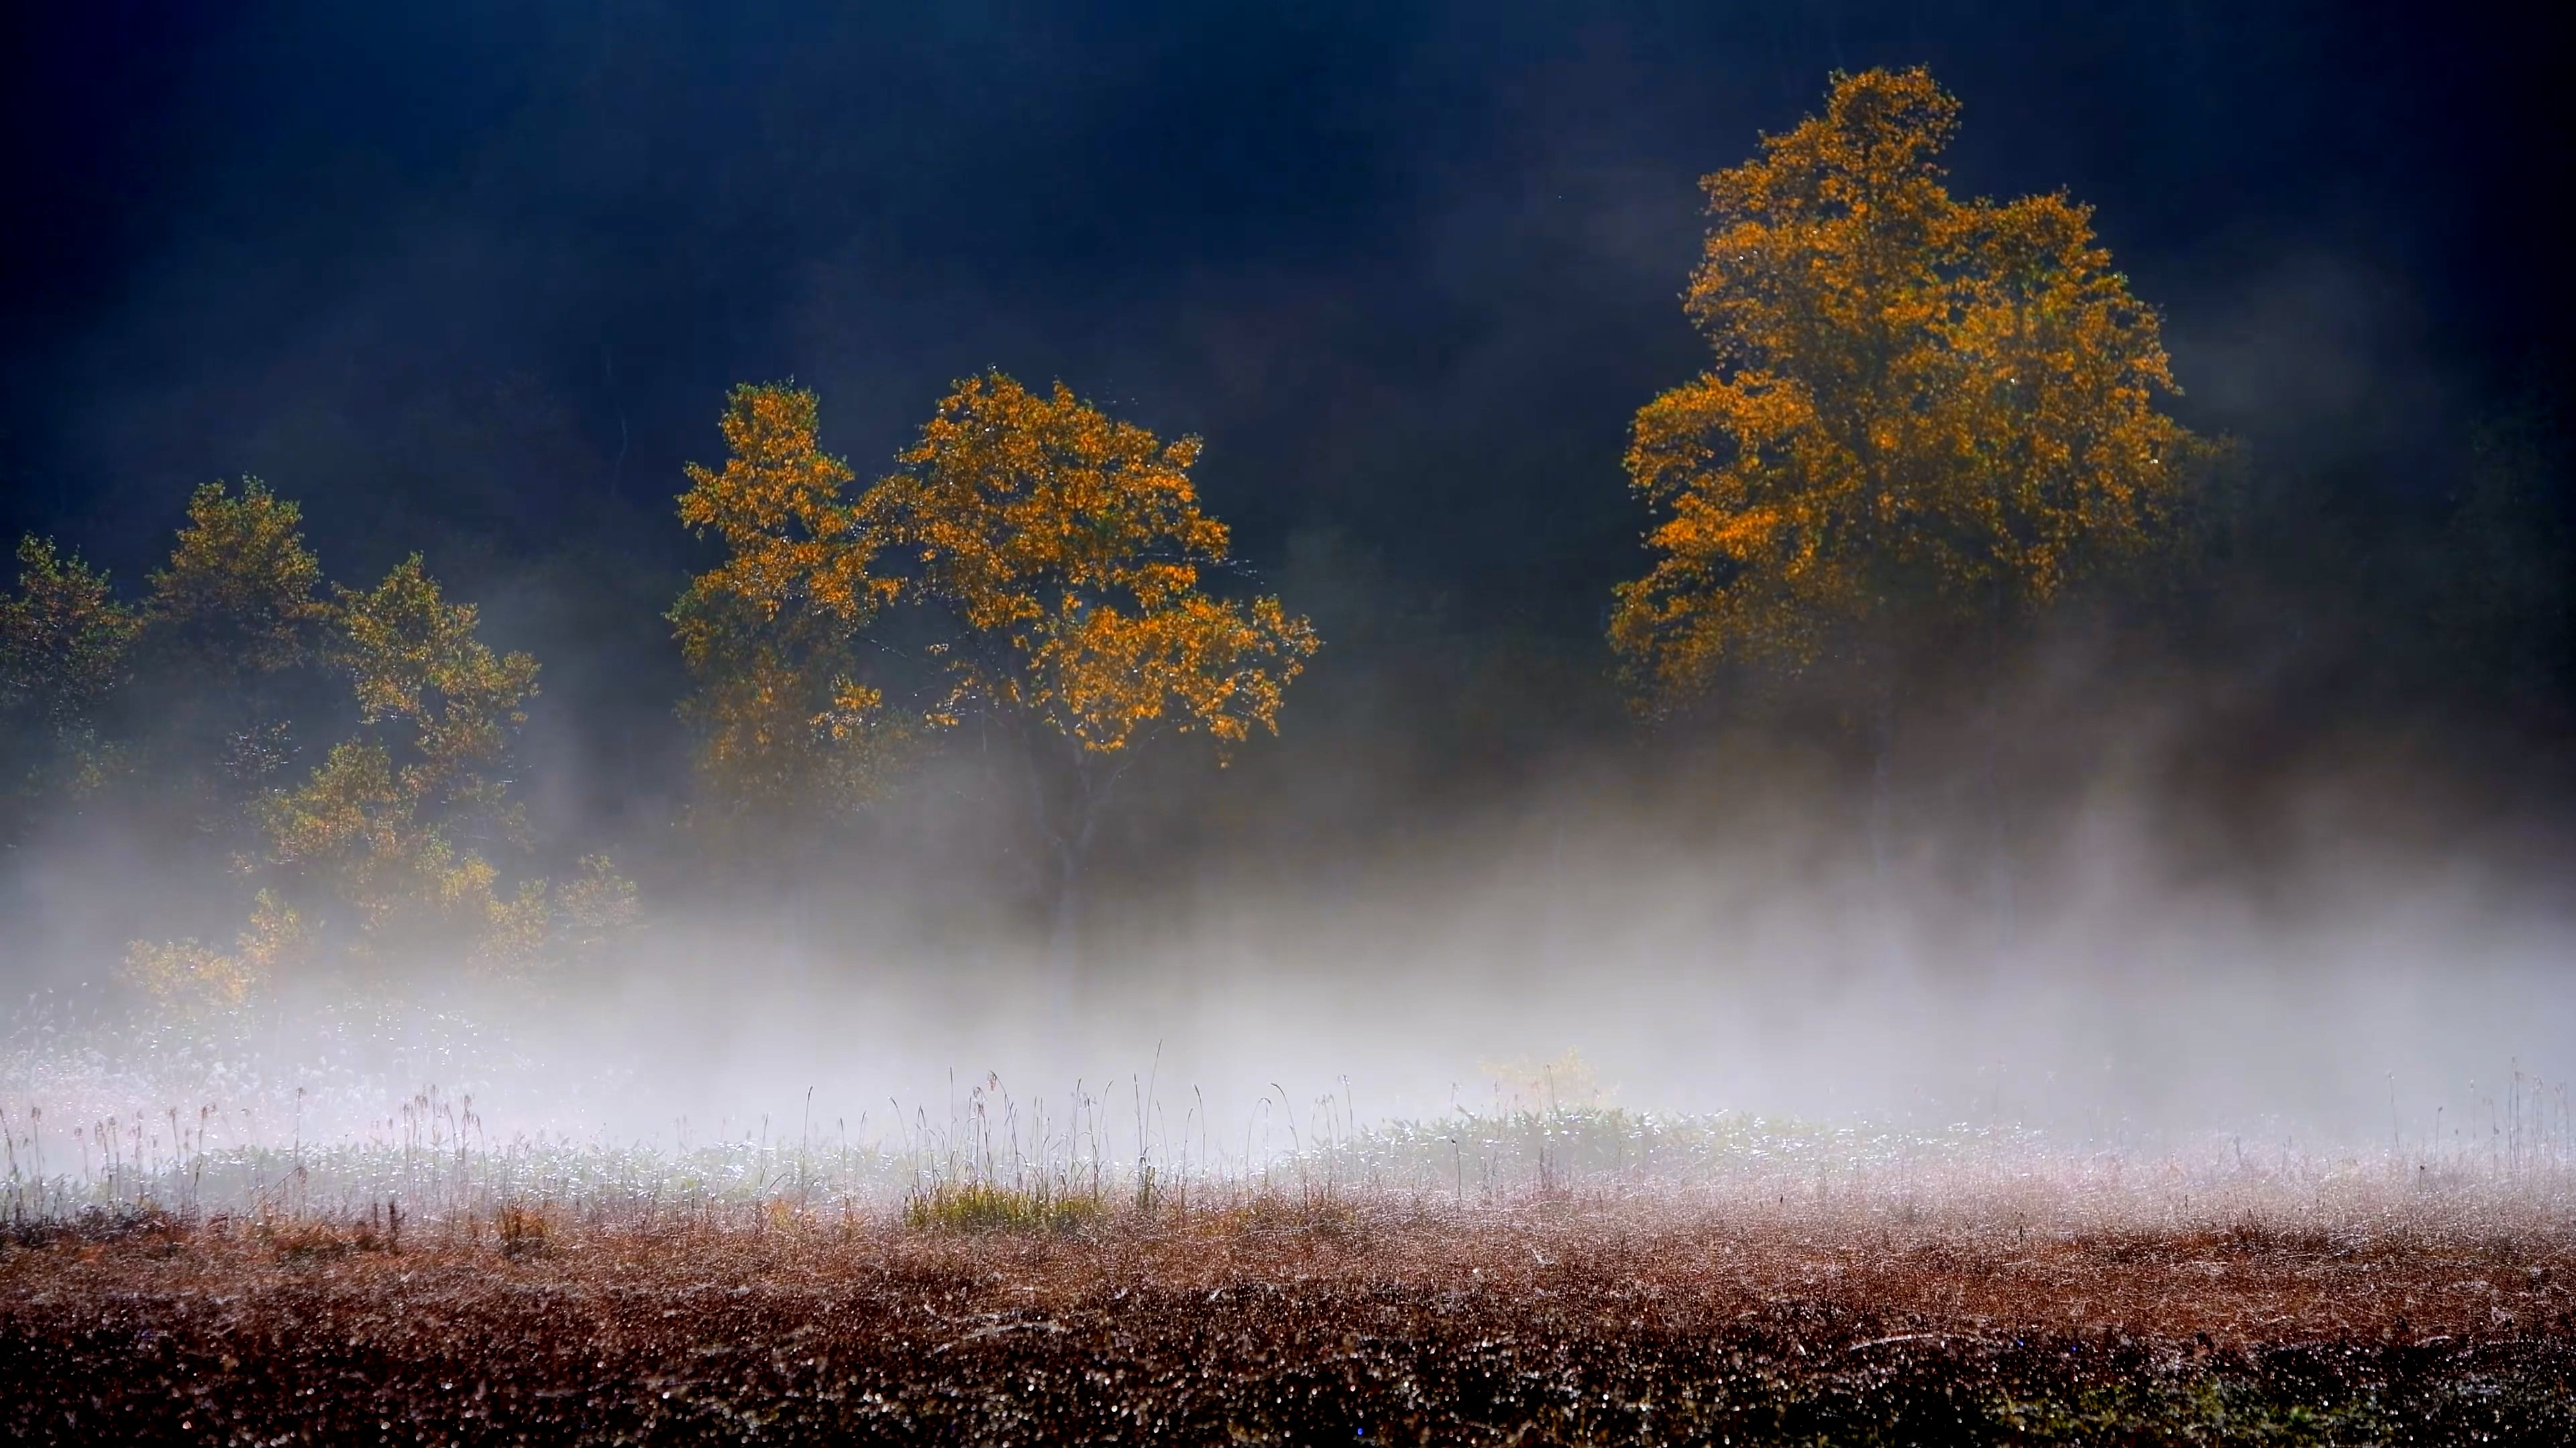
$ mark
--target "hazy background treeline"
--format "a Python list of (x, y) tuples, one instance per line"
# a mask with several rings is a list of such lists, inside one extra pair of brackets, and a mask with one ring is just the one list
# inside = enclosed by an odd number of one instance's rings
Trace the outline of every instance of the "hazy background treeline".
[[(900, 17), (645, 5), (407, 17), (281, 5), (18, 23), (21, 229), (10, 243), (0, 525), (59, 539), (140, 602), (198, 485), (254, 474), (291, 500), (326, 578), (366, 590), (414, 551), (491, 647), (541, 665), (505, 777), (525, 824), (513, 871), (560, 883), (598, 854), (636, 881), (646, 916), (735, 915), (802, 942), (881, 930), (956, 942), (1038, 928), (1023, 822), (945, 777), (956, 746), (792, 857), (700, 828), (666, 609), (712, 554), (672, 517), (683, 460), (714, 461), (725, 386), (791, 374), (822, 397), (825, 442), (872, 478), (953, 379), (989, 365), (1069, 383), (1119, 416), (1209, 440), (1199, 482), (1242, 557), (1325, 641), (1266, 739), (1221, 769), (1186, 749), (1144, 766), (1103, 843), (1099, 929), (1234, 897), (1333, 904), (1512, 850), (1537, 860), (1630, 821), (1655, 838), (1755, 838), (1794, 817), (1801, 851), (1857, 848), (1873, 760), (1848, 680), (1738, 681), (1652, 731), (1632, 720), (1603, 640), (1612, 584), (1639, 572), (1643, 515), (1619, 469), (1630, 414), (1705, 355), (1672, 301), (1704, 226), (1693, 181), (1810, 109), (1827, 70), (1927, 60), (1967, 105), (1954, 182), (1962, 193), (2073, 192), (2167, 327), (2187, 423), (2241, 445), (2213, 477), (2206, 548), (2149, 585), (2087, 595), (2016, 635), (2000, 703), (1973, 671), (1919, 670), (1892, 768), (1897, 832), (1970, 898), (1991, 887), (1990, 751), (2009, 759), (2008, 856), (2037, 870), (2066, 819), (2110, 792), (2150, 807), (2191, 868), (2260, 876), (2317, 791), (2393, 836), (2476, 820), (2504, 868), (2554, 859), (2576, 673), (2567, 375), (2545, 236), (2498, 135), (2554, 135), (2529, 39), (2400, 12), (2325, 17), (2138, 7), (1781, 6), (1708, 17), (1645, 6), (1578, 24), (1539, 10), (1315, 8), (1266, 16), (946, 9)], [(4, 887), (14, 969), (89, 978), (135, 939), (231, 938), (246, 902), (230, 856), (147, 770), (126, 791), (24, 803)], [(297, 772), (361, 725), (326, 668), (293, 704)], [(221, 730), (152, 766), (202, 776)], [(129, 698), (129, 739), (167, 722)]]

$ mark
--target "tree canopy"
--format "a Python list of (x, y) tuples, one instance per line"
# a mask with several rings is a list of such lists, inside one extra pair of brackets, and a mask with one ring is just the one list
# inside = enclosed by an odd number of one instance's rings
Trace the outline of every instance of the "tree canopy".
[(197, 677), (275, 673), (312, 660), (330, 611), (320, 596), (323, 569), (300, 535), (301, 511), (296, 503), (278, 498), (257, 478), (246, 478), (237, 497), (221, 482), (204, 483), (189, 499), (187, 517), (165, 566), (149, 575), (145, 618), (162, 646)]
[[(195, 490), (165, 566), (151, 572), (139, 607), (118, 601), (105, 575), (34, 537), (21, 544), (18, 592), (0, 599), (0, 705), (15, 756), (8, 792), (12, 830), (65, 814), (78, 802), (120, 784), (119, 805), (197, 855), (257, 882), (249, 920), (229, 952), (188, 939), (130, 944), (125, 976), (161, 1001), (219, 1008), (239, 1007), (299, 961), (395, 968), (460, 962), (508, 974), (595, 953), (635, 916), (635, 889), (599, 854), (554, 886), (518, 867), (533, 839), (511, 786), (511, 754), (538, 677), (534, 658), (484, 643), (475, 607), (450, 600), (416, 553), (370, 588), (331, 587), (300, 533), (300, 509), (248, 478), (237, 493), (216, 482)], [(298, 730), (324, 738), (345, 732), (299, 780), (279, 779), (305, 748)]]
[(2174, 389), (2154, 310), (2136, 299), (2093, 235), (2089, 210), (2058, 193), (2000, 203), (1952, 197), (1937, 159), (1955, 131), (1958, 103), (1920, 69), (1836, 77), (1824, 113), (1763, 141), (1760, 158), (1703, 179), (1714, 219), (1685, 306), (1715, 352), (1715, 366), (1639, 411), (1626, 461), (1633, 487), (1656, 511), (1650, 572), (1619, 587), (1609, 636), (1650, 712), (1691, 697), (1723, 660), (1808, 664), (1829, 653), (1855, 658), (1883, 676), (1894, 663), (1900, 624), (2021, 612), (2050, 600), (2075, 579), (2154, 547), (2180, 511), (2199, 440), (2156, 407)]
[(1189, 472), (1202, 446), (1193, 436), (1163, 444), (1149, 429), (1111, 419), (1058, 384), (1042, 396), (998, 372), (961, 382), (858, 510), (884, 563), (873, 586), (881, 599), (934, 607), (955, 624), (955, 640), (941, 645), (951, 686), (931, 716), (941, 724), (980, 704), (1022, 713), (1091, 756), (1115, 755), (1160, 729), (1240, 742), (1256, 727), (1274, 731), (1283, 692), (1318, 646), (1311, 627), (1270, 596), (1233, 602), (1205, 591), (1200, 572), (1229, 564), (1227, 528), (1201, 509)]
[(863, 803), (874, 791), (884, 744), (879, 693), (857, 682), (859, 634), (876, 613), (879, 594), (867, 574), (871, 545), (847, 490), (855, 475), (844, 461), (819, 449), (816, 397), (791, 385), (741, 385), (731, 390), (721, 425), (729, 456), (721, 470), (690, 464), (678, 511), (684, 524), (722, 539), (726, 559), (692, 581), (668, 615), (696, 690), (681, 708), (697, 737), (700, 775), (723, 810), (755, 812), (773, 824), (786, 814), (833, 814)]
[(60, 552), (50, 540), (29, 536), (19, 543), (19, 585), (15, 597), (0, 597), (0, 722), (10, 726), (0, 745), (15, 755), (0, 794), (12, 806), (0, 821), (0, 835), (22, 832), (29, 802), (52, 791), (88, 792), (102, 783), (114, 752), (98, 735), (102, 711), (130, 674), (132, 648), (142, 623), (134, 610), (116, 599), (105, 573)]
[(516, 965), (535, 956), (544, 942), (545, 882), (527, 881), (513, 897), (495, 893), (499, 872), (488, 850), (525, 848), (527, 829), (499, 771), (536, 685), (537, 664), (525, 653), (497, 654), (476, 636), (476, 609), (448, 602), (415, 554), (371, 590), (337, 590), (338, 656), (359, 707), (360, 733), (336, 745), (302, 785), (270, 796), (266, 811), (268, 863), (293, 881), (319, 887), (351, 914), (349, 945), (363, 956), (379, 956), (394, 945), (462, 947), (487, 964)]
[[(683, 710), (700, 729), (702, 767), (711, 783), (734, 799), (796, 797), (846, 800), (892, 729), (944, 730), (977, 717), (1021, 745), (1038, 824), (1061, 863), (1058, 904), (1068, 897), (1113, 782), (1137, 749), (1157, 734), (1204, 734), (1223, 748), (1276, 725), (1284, 691), (1317, 646), (1312, 627), (1272, 597), (1226, 599), (1204, 587), (1203, 572), (1230, 566), (1227, 529), (1202, 509), (1190, 473), (1201, 445), (1112, 419), (1061, 385), (1040, 394), (997, 371), (959, 382), (887, 476), (854, 496), (851, 469), (816, 444), (817, 399), (789, 383), (735, 388), (723, 421), (730, 458), (722, 469), (691, 466), (681, 520), (725, 542), (725, 560), (693, 581), (671, 615), (698, 688)], [(909, 612), (927, 691), (908, 714), (888, 709), (884, 690), (863, 680), (857, 648), (887, 611)]]

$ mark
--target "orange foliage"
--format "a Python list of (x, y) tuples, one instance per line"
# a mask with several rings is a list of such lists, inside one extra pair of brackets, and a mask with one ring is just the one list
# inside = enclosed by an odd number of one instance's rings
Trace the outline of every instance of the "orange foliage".
[(1958, 103), (1920, 69), (1837, 77), (1824, 114), (1763, 142), (1761, 158), (1704, 179), (1714, 222), (1685, 304), (1715, 350), (1717, 367), (1639, 410), (1626, 463), (1636, 490), (1658, 511), (1652, 571), (1620, 588), (1610, 637), (1653, 707), (1668, 705), (1701, 687), (1721, 660), (1768, 658), (1799, 666), (1834, 648), (1866, 655), (1883, 672), (1895, 614), (2025, 611), (2051, 600), (2074, 578), (2144, 552), (2169, 531), (2199, 441), (2155, 407), (2174, 388), (2153, 310), (2135, 299), (2091, 231), (2089, 210), (2060, 195), (1962, 203), (1947, 192), (1936, 160), (1955, 128)]
[(742, 385), (733, 388), (721, 427), (731, 456), (720, 471), (689, 465), (690, 490), (679, 499), (682, 521), (724, 540), (726, 561), (692, 581), (669, 615), (697, 690), (682, 708), (699, 737), (699, 770), (722, 805), (768, 816), (846, 809), (873, 794), (888, 739), (879, 694), (855, 681), (858, 633), (875, 615), (876, 595), (867, 574), (870, 546), (846, 488), (854, 476), (846, 463), (818, 448), (816, 397), (789, 385)]
[(691, 466), (681, 519), (726, 542), (725, 562), (694, 580), (671, 616), (699, 689), (688, 708), (704, 739), (702, 763), (721, 791), (738, 798), (806, 798), (815, 779), (864, 772), (869, 744), (895, 725), (881, 713), (882, 695), (855, 680), (855, 645), (881, 608), (916, 605), (945, 619), (943, 636), (929, 647), (947, 682), (920, 716), (928, 727), (951, 727), (976, 708), (999, 710), (1070, 740), (1084, 756), (1118, 753), (1161, 726), (1239, 742), (1255, 727), (1275, 729), (1282, 692), (1317, 645), (1311, 627), (1270, 598), (1224, 601), (1201, 588), (1201, 569), (1226, 563), (1227, 530), (1201, 510), (1188, 472), (1200, 448), (1194, 437), (1165, 444), (1144, 428), (1114, 421), (1059, 386), (1042, 396), (997, 373), (960, 382), (886, 478), (852, 498), (850, 468), (817, 447), (815, 395), (786, 385), (736, 387), (723, 426), (731, 457), (721, 470)]
[(1226, 563), (1227, 529), (1200, 509), (1189, 471), (1201, 447), (1194, 437), (1163, 443), (1143, 427), (1112, 420), (1059, 385), (1042, 396), (997, 372), (961, 382), (860, 508), (890, 567), (873, 585), (880, 598), (938, 607), (957, 623), (961, 634), (947, 653), (952, 688), (933, 716), (946, 723), (976, 700), (1024, 711), (1094, 755), (1120, 751), (1157, 726), (1239, 742), (1256, 726), (1273, 730), (1284, 689), (1318, 645), (1311, 626), (1272, 599), (1222, 601), (1200, 588), (1200, 569)]

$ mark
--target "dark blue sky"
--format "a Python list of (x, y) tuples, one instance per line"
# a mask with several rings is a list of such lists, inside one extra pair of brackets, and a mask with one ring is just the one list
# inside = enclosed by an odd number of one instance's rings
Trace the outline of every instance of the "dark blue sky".
[(280, 3), (170, 7), (99, 0), (8, 20), (6, 275), (0, 283), (0, 526), (58, 529), (132, 578), (198, 481), (253, 471), (302, 500), (334, 573), (357, 574), (417, 545), (462, 573), (582, 545), (666, 569), (687, 555), (666, 508), (682, 459), (710, 457), (723, 387), (790, 373), (822, 390), (829, 439), (866, 473), (902, 442), (952, 376), (989, 365), (1072, 386), (1156, 427), (1207, 436), (1206, 487), (1257, 560), (1301, 530), (1336, 530), (1405, 573), (1546, 628), (1589, 629), (1608, 582), (1633, 567), (1638, 526), (1617, 466), (1628, 413), (1700, 360), (1675, 302), (1702, 226), (1693, 182), (1814, 106), (1832, 68), (1927, 62), (1966, 105), (1956, 184), (1996, 195), (2064, 187), (2088, 202), (2141, 294), (2162, 303), (2195, 416), (2300, 451), (2403, 452), (2421, 418), (2463, 412), (2570, 321), (2551, 208), (2567, 136), (2556, 37), (2425, 6), (1981, 3), (1127, 6)]

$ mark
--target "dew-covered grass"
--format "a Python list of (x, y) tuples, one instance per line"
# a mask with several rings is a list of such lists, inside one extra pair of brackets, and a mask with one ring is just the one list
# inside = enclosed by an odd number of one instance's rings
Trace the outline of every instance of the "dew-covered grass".
[(2576, 1330), (2566, 1289), (2576, 1244), (2565, 1213), (2540, 1200), (2360, 1201), (2218, 1222), (1914, 1218), (1859, 1195), (1820, 1203), (1707, 1191), (1569, 1186), (1474, 1204), (1387, 1189), (1262, 1189), (1109, 1201), (1075, 1221), (1010, 1206), (974, 1221), (770, 1199), (725, 1210), (616, 1217), (569, 1202), (435, 1221), (103, 1211), (12, 1230), (0, 1262), (0, 1432), (50, 1442), (1230, 1442), (1642, 1443), (2567, 1442)]
[(1180, 1163), (962, 1129), (884, 1145), (750, 1139), (676, 1149), (528, 1140), (487, 1143), (425, 1091), (412, 1104), (443, 1123), (418, 1139), (205, 1149), (190, 1141), (76, 1173), (16, 1176), (0, 1252), (0, 1431), (34, 1442), (1244, 1442), (1623, 1443), (2576, 1442), (2575, 1192), (2565, 1163), (2251, 1152), (2233, 1140), (2153, 1158), (2065, 1148), (2020, 1133), (1880, 1131), (1572, 1109), (1351, 1128), (1272, 1160)]
[(488, 1126), (482, 1093), (341, 1077), (295, 1089), (240, 1073), (243, 1101), (138, 1109), (139, 1076), (49, 1108), (34, 1088), (104, 1079), (97, 1070), (0, 1081), (7, 1177), (0, 1203), (0, 1433), (34, 1442), (196, 1442), (1579, 1443), (2576, 1442), (2576, 1169), (2560, 1095), (2516, 1080), (2484, 1132), (2353, 1146), (2256, 1133), (2106, 1144), (1993, 1124), (1905, 1125), (1649, 1112), (1505, 1093), (1439, 1117), (1364, 1121), (1337, 1097), (1273, 1106), (1280, 1128), (1223, 1142), (1194, 1111), (1170, 1127), (1130, 1088), (1018, 1095), (990, 1077), (940, 1102), (849, 1120), (752, 1121), (628, 1138)]

